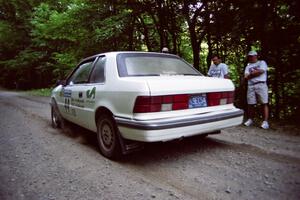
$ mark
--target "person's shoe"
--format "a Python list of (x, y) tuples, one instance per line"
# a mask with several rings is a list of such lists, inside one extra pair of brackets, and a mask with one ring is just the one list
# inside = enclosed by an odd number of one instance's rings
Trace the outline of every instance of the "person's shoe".
[(261, 124), (261, 128), (265, 129), (269, 129), (269, 125), (267, 121), (263, 121), (262, 126)]
[(253, 120), (252, 119), (248, 119), (244, 124), (246, 126), (251, 126), (253, 124)]

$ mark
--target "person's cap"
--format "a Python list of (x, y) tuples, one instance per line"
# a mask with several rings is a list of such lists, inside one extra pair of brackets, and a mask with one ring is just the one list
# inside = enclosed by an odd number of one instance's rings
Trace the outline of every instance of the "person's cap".
[(167, 47), (163, 47), (162, 50), (162, 52), (169, 52), (168, 48)]
[(249, 51), (248, 56), (257, 56), (257, 52), (253, 50), (251, 51)]

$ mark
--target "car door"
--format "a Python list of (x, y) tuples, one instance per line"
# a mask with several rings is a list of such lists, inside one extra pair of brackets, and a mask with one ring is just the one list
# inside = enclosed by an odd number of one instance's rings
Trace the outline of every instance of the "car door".
[(85, 99), (84, 104), (84, 108), (82, 111), (81, 115), (87, 120), (85, 125), (87, 125), (85, 127), (91, 130), (96, 130), (95, 117), (95, 112), (97, 108), (97, 101), (100, 101), (102, 97), (103, 91), (105, 91), (105, 70), (106, 58), (105, 56), (102, 56), (98, 57), (93, 68), (89, 79), (89, 83), (85, 85), (85, 89), (83, 95)]
[(85, 97), (87, 89), (89, 84), (88, 82), (90, 74), (91, 71), (94, 64), (95, 58), (87, 60), (83, 61), (85, 62), (80, 63), (76, 70), (74, 71), (67, 81), (67, 85), (63, 88), (64, 106), (65, 117), (69, 120), (77, 124), (85, 127), (86, 121), (86, 119), (84, 115), (85, 105)]

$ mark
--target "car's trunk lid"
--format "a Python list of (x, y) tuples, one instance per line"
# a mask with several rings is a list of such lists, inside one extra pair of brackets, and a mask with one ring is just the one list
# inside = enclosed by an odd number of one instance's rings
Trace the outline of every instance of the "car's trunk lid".
[(212, 92), (230, 91), (234, 91), (234, 86), (231, 80), (226, 79), (214, 78), (207, 77), (201, 76), (161, 76), (159, 77), (144, 77), (146, 81), (150, 91), (151, 96), (161, 95), (182, 94), (196, 94)]

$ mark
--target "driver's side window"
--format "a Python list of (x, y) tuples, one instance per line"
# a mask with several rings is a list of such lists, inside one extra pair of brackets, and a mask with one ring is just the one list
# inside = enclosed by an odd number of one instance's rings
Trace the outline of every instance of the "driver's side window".
[(80, 65), (70, 78), (69, 80), (69, 84), (71, 85), (76, 84), (87, 83), (88, 81), (89, 75), (91, 71), (93, 64), (93, 60), (84, 63)]

